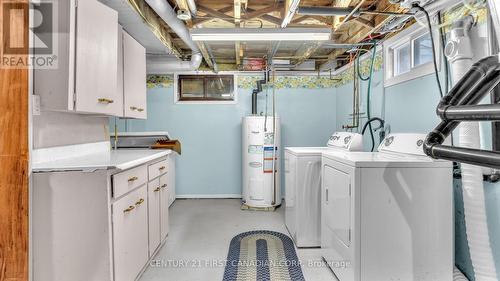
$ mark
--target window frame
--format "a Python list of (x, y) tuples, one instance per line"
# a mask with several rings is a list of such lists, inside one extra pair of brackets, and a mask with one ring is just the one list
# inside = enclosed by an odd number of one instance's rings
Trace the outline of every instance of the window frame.
[[(398, 34), (384, 41), (383, 45), (384, 51), (384, 86), (388, 87), (435, 73), (434, 72), (434, 66), (432, 60), (429, 62), (415, 66), (415, 41), (428, 33), (428, 28), (420, 25), (416, 23)], [(406, 72), (395, 75), (396, 55), (394, 51), (408, 43), (410, 47), (410, 70)], [(441, 65), (441, 50), (439, 42), (435, 42), (434, 51), (436, 56), (438, 71), (440, 71)], [(434, 38), (438, 38), (434, 30)]]
[[(180, 73), (174, 73), (174, 103), (177, 104), (237, 104), (238, 100), (237, 74), (231, 72), (221, 72), (217, 73), (207, 72), (184, 72)], [(232, 77), (233, 99), (225, 99), (209, 98), (206, 96), (207, 78), (211, 76), (220, 76), (230, 78)], [(181, 87), (179, 78), (182, 78), (182, 76), (186, 76), (187, 78), (196, 79), (203, 78), (204, 88), (204, 98), (181, 98), (181, 92), (180, 94)]]

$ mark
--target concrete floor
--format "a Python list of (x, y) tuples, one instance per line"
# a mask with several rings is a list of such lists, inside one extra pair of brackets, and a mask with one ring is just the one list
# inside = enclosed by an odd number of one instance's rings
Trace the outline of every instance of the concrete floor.
[[(219, 264), (226, 259), (230, 240), (237, 234), (252, 230), (270, 230), (288, 234), (284, 224), (284, 208), (279, 208), (276, 212), (240, 211), (240, 199), (202, 199), (198, 200), (177, 200), (170, 209), (170, 231), (166, 243), (160, 250), (154, 260), (145, 271), (140, 281), (174, 281), (223, 280), (224, 266)], [(297, 253), (303, 265), (302, 269), (306, 280), (319, 281), (336, 280), (331, 271), (323, 265), (319, 249), (299, 249)]]

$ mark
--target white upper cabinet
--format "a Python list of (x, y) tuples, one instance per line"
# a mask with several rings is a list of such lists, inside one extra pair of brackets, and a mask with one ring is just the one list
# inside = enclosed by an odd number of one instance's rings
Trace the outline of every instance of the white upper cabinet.
[(95, 0), (72, 0), (68, 1), (58, 1), (58, 20), (59, 24), (57, 32), (57, 67), (53, 69), (38, 68), (34, 72), (34, 93), (40, 96), (42, 110), (73, 111), (80, 113), (86, 113), (119, 116), (123, 116), (123, 95), (118, 89), (118, 15), (116, 11)]
[(147, 115), (146, 86), (146, 49), (131, 36), (127, 33), (123, 31), (123, 78), (124, 112), (124, 117), (146, 119)]

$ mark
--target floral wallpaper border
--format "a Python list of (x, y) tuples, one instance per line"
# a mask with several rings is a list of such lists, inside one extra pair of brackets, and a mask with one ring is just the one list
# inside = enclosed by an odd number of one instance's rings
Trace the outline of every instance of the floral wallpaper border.
[[(290, 89), (294, 88), (311, 89), (335, 88), (346, 84), (352, 81), (353, 77), (353, 67), (349, 67), (349, 68), (336, 75), (330, 77), (325, 75), (317, 76), (277, 76), (275, 83), (277, 89)], [(173, 87), (173, 75), (147, 75), (147, 88), (166, 88)], [(253, 89), (255, 86), (258, 80), (262, 79), (262, 76), (254, 75), (242, 75), (238, 77), (238, 88), (243, 89)], [(370, 60), (367, 59), (361, 62), (361, 71), (365, 77), (368, 75), (370, 66)], [(375, 71), (381, 70), (383, 61), (381, 53), (378, 53), (375, 59), (374, 70)]]

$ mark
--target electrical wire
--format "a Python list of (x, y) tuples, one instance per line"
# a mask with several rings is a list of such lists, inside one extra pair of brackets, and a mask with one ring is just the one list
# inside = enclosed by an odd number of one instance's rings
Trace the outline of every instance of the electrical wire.
[(414, 7), (424, 13), (427, 21), (427, 24), (431, 41), (433, 58), (433, 63), (435, 72), (435, 76), (441, 98), (444, 96), (439, 75), (437, 64), (437, 60), (435, 50), (434, 36), (433, 35), (431, 21), (429, 13), (422, 7), (420, 5), (416, 4), (415, 3)]

